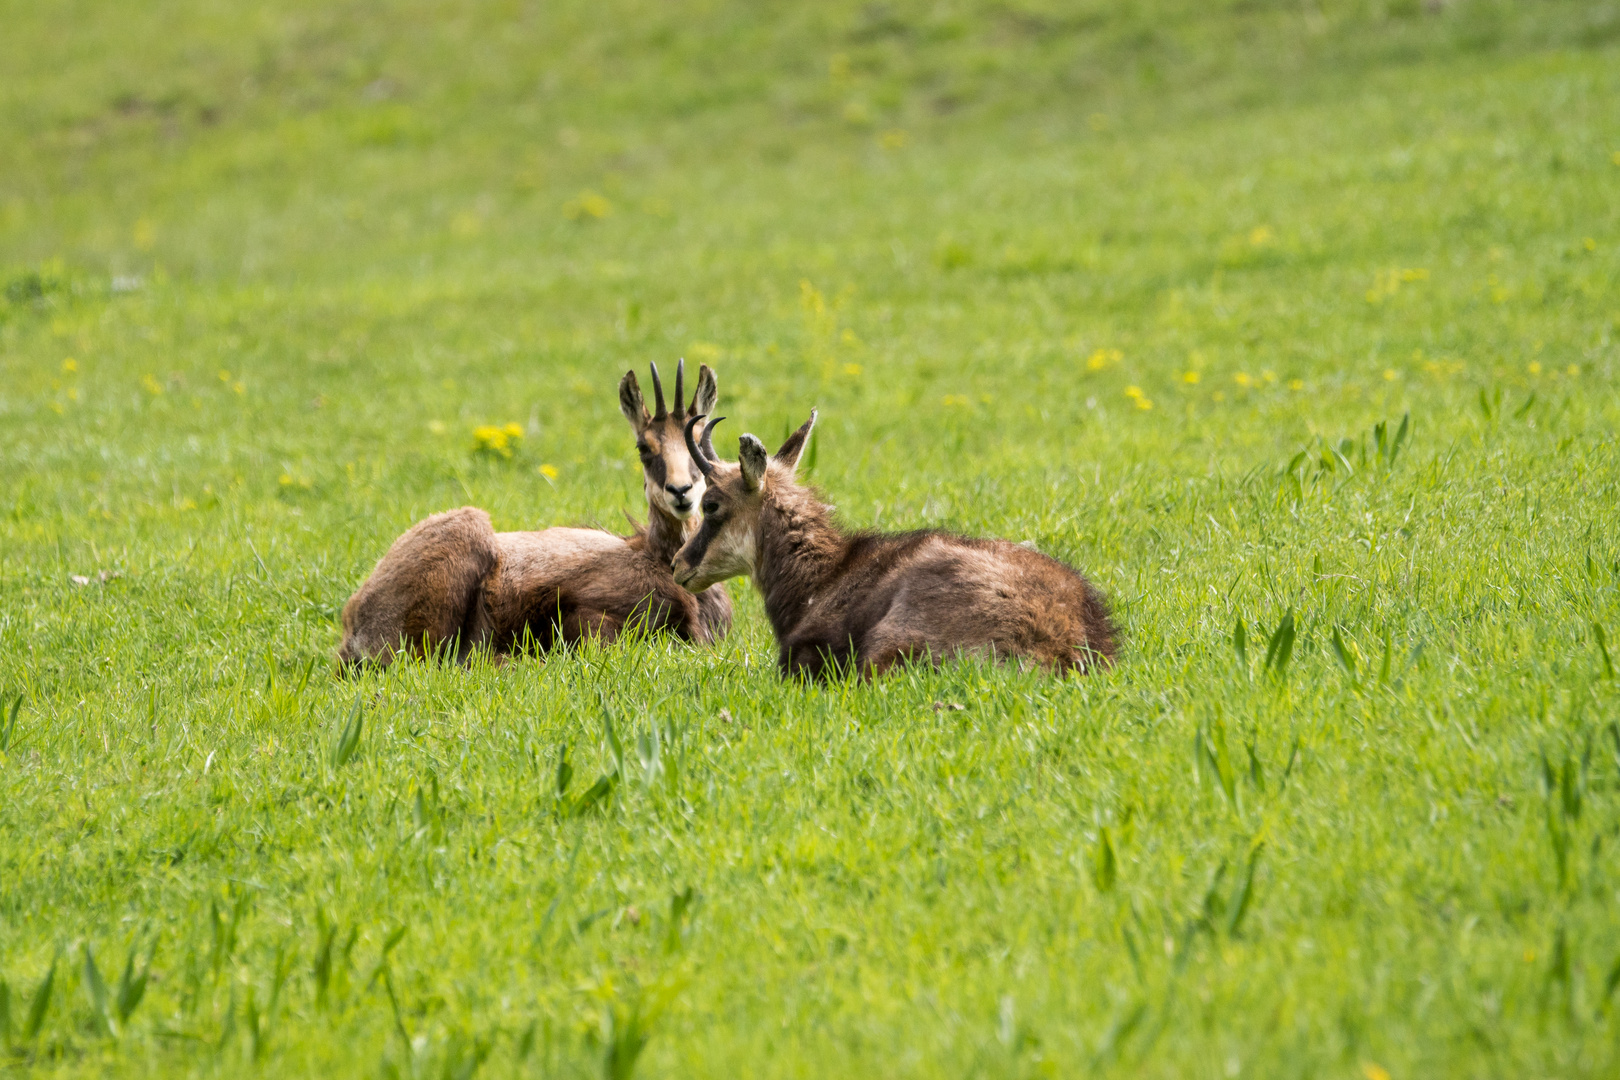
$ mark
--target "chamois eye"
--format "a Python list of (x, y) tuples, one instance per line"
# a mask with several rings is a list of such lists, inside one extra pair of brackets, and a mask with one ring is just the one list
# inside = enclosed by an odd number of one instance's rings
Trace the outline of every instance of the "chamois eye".
[(717, 501), (705, 501), (702, 506), (702, 510), (705, 516), (716, 515), (719, 511), (719, 505)]

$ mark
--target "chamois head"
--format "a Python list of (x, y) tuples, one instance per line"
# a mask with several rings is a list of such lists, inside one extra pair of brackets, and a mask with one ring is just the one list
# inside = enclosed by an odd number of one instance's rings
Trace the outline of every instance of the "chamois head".
[(657, 411), (648, 413), (634, 371), (625, 373), (619, 388), (621, 410), (635, 430), (649, 507), (682, 522), (693, 514), (706, 488), (706, 473), (696, 465), (683, 434), (683, 424), (690, 430), (687, 418), (711, 413), (718, 399), (717, 379), (707, 364), (700, 367), (697, 386), (689, 406), (683, 398), (684, 359), (677, 366), (673, 409), (667, 408), (656, 364), (650, 366)]
[(768, 455), (764, 445), (753, 434), (742, 434), (739, 443), (739, 461), (735, 465), (721, 461), (712, 448), (712, 430), (723, 417), (707, 423), (698, 442), (693, 429), (706, 417), (698, 415), (688, 419), (684, 432), (689, 455), (706, 477), (707, 489), (702, 498), (703, 521), (700, 529), (675, 557), (674, 572), (677, 582), (690, 591), (698, 592), (728, 578), (756, 573), (758, 523), (765, 498), (778, 486), (795, 487), (794, 473), (817, 418), (814, 409), (809, 419), (785, 441), (774, 455)]

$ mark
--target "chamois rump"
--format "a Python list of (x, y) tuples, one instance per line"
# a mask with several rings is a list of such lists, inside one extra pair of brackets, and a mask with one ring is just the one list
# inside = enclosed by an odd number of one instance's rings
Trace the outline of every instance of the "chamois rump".
[(691, 416), (684, 431), (691, 458), (706, 476), (702, 526), (675, 558), (674, 579), (697, 592), (732, 577), (748, 574), (759, 589), (779, 646), (781, 674), (819, 679), (853, 666), (862, 676), (873, 677), (902, 662), (939, 662), (961, 653), (1027, 662), (1057, 674), (1081, 673), (1114, 660), (1116, 632), (1103, 596), (1093, 584), (1066, 564), (1007, 540), (971, 538), (933, 530), (897, 534), (845, 533), (833, 523), (831, 508), (794, 476), (816, 419), (815, 411), (771, 456), (753, 434), (742, 435), (737, 465), (720, 461), (711, 444), (716, 418), (693, 437), (704, 416)]
[(344, 637), (337, 657), (345, 668), (365, 661), (387, 666), (398, 653), (451, 656), (464, 663), (474, 649), (489, 648), (499, 657), (531, 644), (544, 650), (592, 635), (607, 642), (632, 625), (707, 645), (726, 635), (733, 611), (723, 586), (694, 592), (679, 587), (671, 575), (672, 557), (696, 526), (694, 510), (705, 489), (704, 475), (691, 460), (682, 432), (689, 415), (712, 410), (718, 398), (717, 379), (707, 364), (701, 367), (690, 407), (684, 400), (684, 362), (677, 367), (674, 409), (667, 408), (655, 364), (651, 369), (657, 410), (648, 412), (634, 372), (627, 372), (619, 385), (620, 408), (635, 430), (649, 512), (647, 524), (628, 537), (597, 529), (555, 527), (537, 531), (495, 532), (487, 512), (470, 506), (430, 516), (399, 536), (342, 610)]

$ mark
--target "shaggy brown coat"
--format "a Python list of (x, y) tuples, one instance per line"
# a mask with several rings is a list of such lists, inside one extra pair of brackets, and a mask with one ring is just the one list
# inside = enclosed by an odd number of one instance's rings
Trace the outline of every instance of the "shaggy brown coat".
[(898, 534), (846, 533), (833, 524), (831, 508), (795, 479), (794, 470), (815, 422), (815, 415), (770, 458), (754, 436), (743, 435), (738, 465), (726, 464), (712, 456), (711, 432), (691, 451), (709, 471), (701, 528), (676, 557), (675, 576), (687, 589), (701, 590), (729, 577), (747, 573), (760, 591), (778, 643), (781, 673), (824, 679), (831, 671), (852, 666), (869, 677), (904, 661), (938, 662), (962, 653), (1029, 662), (1056, 673), (1082, 672), (1114, 660), (1116, 632), (1101, 592), (1070, 566), (1016, 543), (929, 531)]
[[(530, 647), (543, 650), (591, 636), (610, 641), (628, 627), (670, 634), (705, 645), (725, 637), (731, 622), (731, 604), (723, 587), (693, 593), (678, 586), (670, 572), (671, 559), (697, 524), (691, 514), (704, 487), (701, 471), (691, 466), (681, 432), (689, 413), (681, 399), (682, 371), (678, 367), (675, 410), (667, 411), (654, 368), (657, 414), (647, 413), (633, 372), (621, 382), (621, 406), (637, 432), (649, 502), (649, 523), (627, 537), (597, 529), (557, 528), (525, 532), (495, 532), (487, 512), (469, 506), (427, 517), (400, 536), (342, 610), (344, 637), (337, 658), (347, 667), (364, 661), (386, 666), (397, 654), (440, 655), (464, 661), (474, 649), (487, 648), (500, 655)], [(702, 367), (691, 410), (713, 407), (718, 386), (711, 370)]]

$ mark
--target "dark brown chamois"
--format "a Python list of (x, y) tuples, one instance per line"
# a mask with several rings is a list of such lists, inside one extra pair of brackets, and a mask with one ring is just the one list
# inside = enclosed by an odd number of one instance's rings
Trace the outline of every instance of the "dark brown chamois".
[(833, 524), (830, 507), (795, 479), (795, 469), (816, 420), (816, 413), (770, 457), (757, 437), (742, 435), (737, 465), (723, 462), (713, 453), (712, 430), (722, 417), (708, 423), (697, 442), (693, 430), (705, 417), (692, 416), (684, 432), (691, 456), (707, 476), (702, 526), (675, 558), (675, 579), (695, 592), (732, 577), (748, 574), (760, 591), (779, 646), (779, 668), (784, 675), (825, 679), (831, 670), (853, 667), (868, 678), (906, 661), (937, 663), (962, 653), (1028, 662), (1055, 673), (1083, 672), (1114, 660), (1116, 632), (1101, 592), (1071, 567), (1014, 542), (925, 531), (896, 534), (846, 533)]
[(627, 537), (598, 529), (566, 528), (497, 533), (485, 511), (469, 506), (431, 516), (400, 535), (342, 611), (344, 637), (338, 656), (345, 666), (367, 661), (386, 666), (397, 654), (448, 655), (464, 661), (474, 649), (486, 648), (501, 656), (531, 644), (542, 650), (590, 636), (610, 641), (629, 626), (708, 644), (721, 639), (731, 626), (731, 603), (722, 586), (693, 594), (673, 581), (671, 558), (696, 527), (695, 508), (705, 489), (704, 473), (693, 464), (681, 430), (690, 415), (711, 410), (719, 397), (714, 373), (703, 365), (690, 407), (684, 402), (684, 363), (677, 367), (674, 410), (667, 408), (656, 368), (652, 369), (657, 411), (647, 411), (634, 372), (627, 372), (619, 386), (620, 408), (635, 429), (649, 511), (648, 523)]

